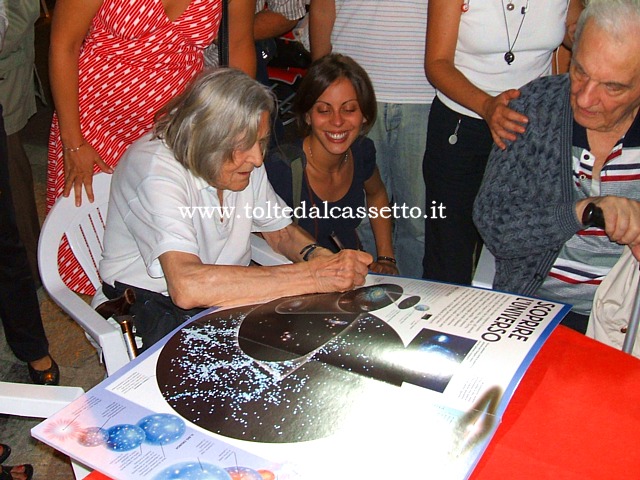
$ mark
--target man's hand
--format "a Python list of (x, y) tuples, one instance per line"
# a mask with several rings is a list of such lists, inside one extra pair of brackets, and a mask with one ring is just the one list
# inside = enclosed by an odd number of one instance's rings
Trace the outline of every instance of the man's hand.
[(496, 145), (503, 150), (506, 148), (505, 140), (511, 141), (515, 141), (518, 134), (524, 133), (525, 129), (525, 125), (528, 121), (527, 117), (513, 110), (508, 107), (510, 101), (520, 97), (520, 90), (510, 89), (495, 97), (491, 97), (485, 102), (483, 117), (487, 123), (491, 131), (492, 137)]
[(591, 202), (602, 209), (605, 222), (605, 231), (608, 237), (613, 241), (620, 244), (630, 246), (636, 258), (640, 260), (640, 202), (623, 197), (609, 196), (586, 199), (580, 202), (583, 210), (587, 203)]
[(312, 257), (308, 264), (319, 293), (328, 293), (338, 291), (347, 291), (364, 284), (366, 276), (368, 272), (368, 265), (372, 263), (373, 259), (371, 255), (365, 252), (353, 250), (343, 250), (338, 253), (330, 255), (317, 255)]

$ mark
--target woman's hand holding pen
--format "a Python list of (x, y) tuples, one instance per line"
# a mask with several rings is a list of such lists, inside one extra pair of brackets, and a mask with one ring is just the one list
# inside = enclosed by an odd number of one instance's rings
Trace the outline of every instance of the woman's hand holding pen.
[[(371, 263), (368, 267), (371, 272), (382, 274), (393, 275), (398, 275), (399, 271), (397, 267), (395, 258), (386, 256), (379, 256), (376, 261)], [(344, 250), (345, 248), (341, 241), (333, 231), (330, 235), (331, 239), (340, 251)]]

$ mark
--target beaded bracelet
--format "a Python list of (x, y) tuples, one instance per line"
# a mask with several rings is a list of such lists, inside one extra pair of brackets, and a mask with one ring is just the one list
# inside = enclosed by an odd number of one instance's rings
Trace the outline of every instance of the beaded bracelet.
[(306, 246), (301, 250), (299, 254), (303, 256), (302, 257), (303, 261), (308, 261), (311, 254), (316, 249), (320, 247), (320, 245), (316, 243), (313, 243)]
[(395, 265), (397, 263), (395, 258), (386, 256), (378, 256), (377, 258), (377, 262), (385, 261), (391, 263)]
[(76, 147), (64, 147), (63, 145), (63, 151), (72, 153), (75, 152), (79, 151), (85, 144), (85, 142), (82, 142), (81, 144)]

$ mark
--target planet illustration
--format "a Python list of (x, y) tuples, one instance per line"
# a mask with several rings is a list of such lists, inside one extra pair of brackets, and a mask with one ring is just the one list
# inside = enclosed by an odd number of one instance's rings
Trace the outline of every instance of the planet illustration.
[(393, 284), (381, 284), (364, 287), (341, 294), (337, 304), (343, 311), (358, 313), (369, 312), (386, 307), (400, 298), (403, 292), (402, 286)]
[(122, 452), (131, 450), (140, 446), (145, 439), (145, 433), (139, 426), (128, 424), (121, 424), (112, 427), (107, 430), (108, 436), (106, 443), (108, 448), (113, 451)]
[(413, 307), (417, 304), (418, 304), (421, 299), (419, 296), (411, 296), (399, 302), (398, 307), (400, 309), (407, 309)]
[(446, 334), (434, 330), (424, 329), (413, 339), (407, 349), (419, 352), (425, 361), (415, 365), (407, 374), (406, 381), (439, 392), (443, 392), (464, 359), (476, 343), (475, 340), (451, 334)]
[(257, 471), (247, 467), (237, 466), (229, 467), (225, 469), (230, 475), (232, 480), (264, 480), (264, 477)]
[(160, 445), (167, 445), (179, 439), (185, 433), (186, 427), (184, 421), (175, 415), (169, 414), (154, 414), (143, 418), (137, 425), (143, 430), (146, 436), (146, 442), (151, 444)]
[(107, 430), (99, 427), (88, 427), (79, 433), (78, 439), (78, 443), (83, 446), (88, 447), (92, 447), (104, 445), (106, 444), (109, 437)]

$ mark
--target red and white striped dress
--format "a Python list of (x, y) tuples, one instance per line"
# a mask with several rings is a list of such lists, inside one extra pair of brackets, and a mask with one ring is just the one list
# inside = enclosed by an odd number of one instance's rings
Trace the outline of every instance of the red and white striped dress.
[[(161, 0), (105, 0), (94, 19), (79, 57), (79, 104), (81, 129), (84, 139), (91, 144), (109, 166), (115, 167), (122, 154), (131, 143), (151, 129), (154, 113), (168, 101), (182, 91), (190, 79), (203, 68), (203, 49), (208, 46), (217, 34), (221, 12), (221, 0), (192, 0), (183, 14), (173, 22), (167, 18)], [(62, 194), (64, 183), (63, 154), (57, 117), (54, 113), (49, 141), (47, 190), (47, 209), (51, 208), (56, 199)], [(81, 293), (93, 294), (94, 290), (72, 253), (65, 239), (61, 245), (59, 255), (59, 265), (61, 276), (69, 287)]]

